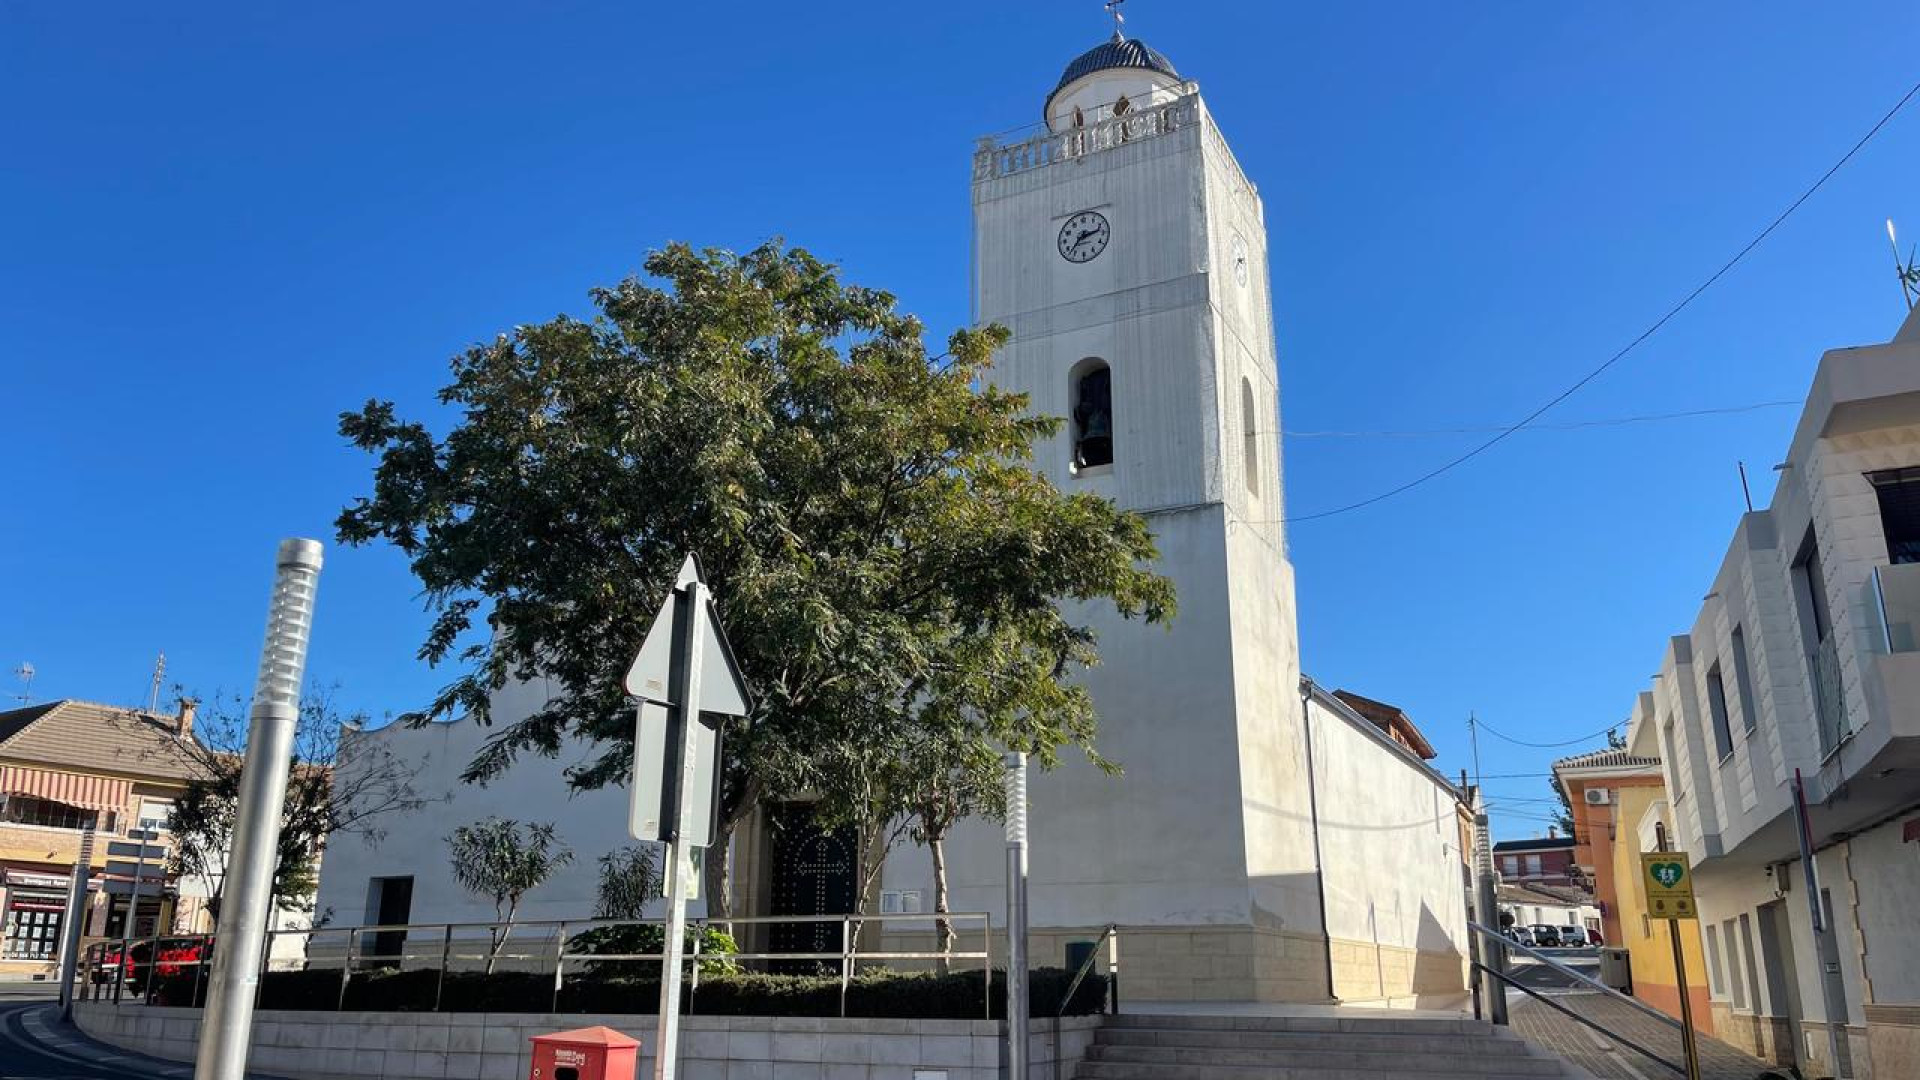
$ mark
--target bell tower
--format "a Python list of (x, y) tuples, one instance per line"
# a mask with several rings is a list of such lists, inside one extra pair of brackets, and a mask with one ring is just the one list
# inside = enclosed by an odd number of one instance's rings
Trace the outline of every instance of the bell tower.
[[(1292, 572), (1285, 545), (1277, 380), (1263, 207), (1198, 91), (1161, 52), (1118, 31), (1072, 61), (1041, 105), (1044, 130), (1023, 142), (980, 141), (973, 158), (973, 316), (1012, 331), (990, 377), (1002, 388), (1028, 394), (1035, 412), (1065, 418), (1059, 434), (1035, 447), (1035, 466), (1064, 491), (1097, 493), (1147, 517), (1161, 555), (1155, 568), (1176, 582), (1180, 611), (1170, 627), (1149, 627), (1094, 613), (1102, 664), (1083, 675), (1099, 714), (1098, 748), (1125, 771), (1116, 777), (1074, 760), (1032, 781), (1031, 919), (1036, 963), (1059, 962), (1059, 944), (1108, 923), (1164, 941), (1128, 960), (1129, 994), (1151, 998), (1298, 1000), (1326, 998), (1325, 940), (1310, 819)], [(997, 832), (954, 844), (955, 910), (999, 910), (998, 897), (964, 883), (999, 880)]]

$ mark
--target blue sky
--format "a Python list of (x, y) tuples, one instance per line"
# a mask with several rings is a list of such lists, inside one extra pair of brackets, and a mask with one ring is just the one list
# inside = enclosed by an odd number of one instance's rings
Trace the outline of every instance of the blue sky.
[[(337, 509), (367, 485), (370, 463), (335, 436), (335, 415), (377, 395), (424, 414), (454, 352), (511, 325), (587, 310), (586, 289), (633, 272), (646, 249), (671, 240), (744, 248), (778, 234), (843, 264), (851, 279), (892, 289), (940, 335), (967, 318), (968, 162), (974, 137), (1032, 122), (1063, 64), (1108, 33), (1096, 2), (605, 4), (68, 5), (0, 2), (0, 377), (0, 666), (36, 665), (35, 696), (140, 702), (157, 651), (167, 652), (169, 680), (203, 691), (247, 689), (259, 644), (270, 555), (281, 535), (330, 536)], [(1913, 4), (1325, 5), (1133, 0), (1128, 27), (1197, 80), (1267, 204), (1286, 426), (1294, 431), (1435, 429), (1511, 422), (1606, 357), (1726, 259), (1827, 167), (1915, 81)], [(1547, 743), (1622, 719), (1671, 633), (1688, 626), (1741, 507), (1734, 461), (1750, 463), (1763, 502), (1795, 410), (1597, 429), (1522, 433), (1458, 472), (1368, 510), (1293, 528), (1306, 665), (1317, 679), (1403, 705), (1455, 769), (1466, 765), (1469, 709), (1509, 736)], [(1920, 240), (1920, 106), (1913, 107), (1742, 266), (1647, 345), (1548, 418), (1562, 422), (1800, 398), (1822, 349), (1888, 339), (1902, 312), (1881, 222), (1892, 215)], [(417, 704), (446, 678), (412, 659), (426, 620), (403, 562), (388, 550), (330, 548), (310, 671), (375, 715)], [(1290, 511), (1310, 514), (1396, 485), (1471, 445), (1473, 435), (1289, 439), (1285, 461)], [(1542, 797), (1550, 752), (1481, 739), (1495, 796)], [(1501, 831), (1526, 836), (1544, 823), (1512, 815)]]

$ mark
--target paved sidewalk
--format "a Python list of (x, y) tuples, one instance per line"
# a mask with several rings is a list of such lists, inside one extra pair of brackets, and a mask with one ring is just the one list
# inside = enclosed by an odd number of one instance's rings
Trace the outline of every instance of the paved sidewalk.
[[(1509, 1008), (1511, 1029), (1538, 1047), (1557, 1055), (1603, 1080), (1676, 1080), (1679, 1074), (1536, 1000), (1514, 1001)], [(1598, 993), (1572, 992), (1553, 995), (1556, 1002), (1678, 1065), (1684, 1060), (1680, 1029), (1655, 1020), (1631, 1006)], [(1704, 1034), (1697, 1037), (1702, 1080), (1749, 1080), (1768, 1075), (1791, 1076), (1787, 1071), (1766, 1064)]]

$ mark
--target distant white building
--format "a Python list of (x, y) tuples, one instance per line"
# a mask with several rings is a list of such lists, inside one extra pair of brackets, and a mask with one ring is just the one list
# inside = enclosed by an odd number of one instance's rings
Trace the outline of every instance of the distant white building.
[[(1668, 641), (1654, 685), (1635, 702), (1630, 744), (1658, 748), (1679, 846), (1693, 864), (1717, 1036), (1778, 1063), (1829, 1068), (1828, 1024), (1843, 1024), (1854, 1077), (1920, 1077), (1920, 663), (1920, 314), (1890, 344), (1830, 351), (1821, 359), (1769, 507), (1743, 516), (1691, 630)], [(1794, 807), (1795, 776), (1804, 780), (1825, 932), (1815, 937)]]
[[(991, 376), (1001, 387), (1030, 395), (1034, 410), (1070, 421), (1037, 450), (1036, 467), (1064, 491), (1095, 493), (1149, 517), (1180, 611), (1170, 628), (1093, 615), (1104, 662), (1084, 676), (1100, 714), (1099, 748), (1126, 771), (1115, 777), (1076, 760), (1032, 781), (1032, 918), (1035, 963), (1061, 963), (1066, 944), (1120, 925), (1130, 999), (1424, 1001), (1465, 995), (1463, 795), (1390, 728), (1300, 677), (1292, 567), (1286, 549), (1276, 362), (1263, 205), (1194, 84), (1145, 43), (1116, 36), (1074, 60), (1042, 103), (1045, 131), (1015, 143), (981, 140), (972, 159), (974, 317), (1012, 329)], [(379, 852), (330, 847), (321, 903), (341, 915), (378, 913), (383, 879), (406, 876), (415, 920), (479, 913), (447, 885), (437, 836), (487, 812), (562, 821), (562, 833), (586, 854), (623, 842), (621, 792), (563, 798), (555, 761), (526, 761), (486, 790), (463, 790), (416, 828), (396, 823)], [(855, 844), (800, 828), (805, 808), (772, 807), (735, 840), (742, 910), (780, 915), (843, 911), (850, 899)], [(978, 821), (956, 830), (948, 850), (954, 909), (1003, 915), (1004, 848), (1000, 825)], [(925, 851), (908, 846), (887, 859), (882, 886), (893, 906), (928, 902), (933, 879)], [(368, 734), (437, 755), (431, 775), (459, 768), (446, 757), (478, 736), (434, 730)], [(527, 914), (585, 913), (591, 876), (579, 874), (533, 894)]]

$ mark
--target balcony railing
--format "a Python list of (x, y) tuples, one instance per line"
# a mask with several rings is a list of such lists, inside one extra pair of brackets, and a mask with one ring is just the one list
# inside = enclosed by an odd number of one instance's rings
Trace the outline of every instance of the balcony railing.
[(1835, 639), (1829, 635), (1808, 658), (1808, 668), (1810, 673), (1821, 752), (1823, 758), (1837, 748), (1849, 732), (1840, 664)]
[(1899, 564), (1876, 567), (1868, 584), (1869, 615), (1876, 621), (1877, 635), (1869, 635), (1870, 646), (1887, 654), (1920, 652), (1920, 564)]
[(1109, 150), (1125, 144), (1164, 135), (1199, 122), (1198, 95), (1190, 92), (1169, 101), (1060, 133), (1044, 133), (1014, 144), (1001, 145), (990, 139), (983, 140), (975, 155), (974, 176), (976, 182), (994, 179)]

